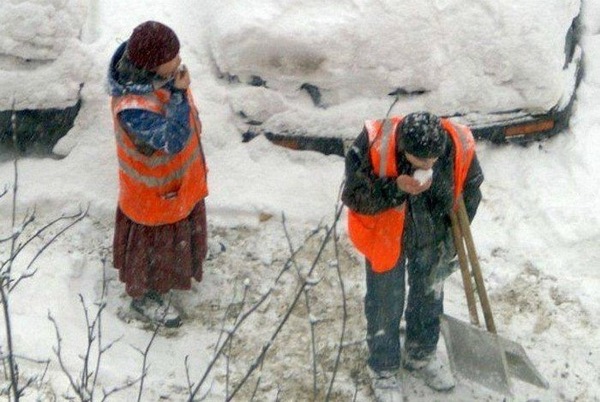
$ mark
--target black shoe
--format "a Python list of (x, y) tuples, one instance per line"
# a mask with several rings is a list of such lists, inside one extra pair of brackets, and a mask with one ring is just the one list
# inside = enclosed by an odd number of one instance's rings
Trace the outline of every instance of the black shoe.
[(145, 317), (148, 321), (165, 326), (167, 328), (176, 328), (182, 325), (182, 320), (177, 310), (169, 303), (165, 303), (158, 292), (150, 291), (143, 298), (132, 299), (130, 307), (135, 311)]

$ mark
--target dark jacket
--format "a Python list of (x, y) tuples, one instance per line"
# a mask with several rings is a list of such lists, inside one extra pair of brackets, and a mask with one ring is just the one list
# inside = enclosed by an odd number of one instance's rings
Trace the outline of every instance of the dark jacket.
[[(407, 201), (405, 228), (403, 242), (403, 249), (409, 256), (426, 248), (436, 247), (442, 242), (450, 241), (450, 224), (449, 213), (453, 205), (454, 161), (454, 144), (448, 140), (446, 148), (433, 167), (433, 182), (428, 190), (418, 195), (413, 196), (399, 189), (394, 178), (380, 178), (375, 174), (370, 160), (368, 134), (364, 128), (346, 155), (346, 180), (342, 195), (342, 201), (349, 208), (359, 213), (369, 215), (376, 214), (390, 208), (396, 207)], [(481, 198), (480, 186), (483, 181), (483, 173), (475, 154), (465, 182), (463, 196), (470, 219), (474, 217)], [(414, 169), (402, 152), (397, 157), (398, 175), (412, 175)]]
[(147, 155), (155, 150), (161, 150), (169, 154), (177, 153), (183, 149), (191, 132), (189, 125), (189, 115), (190, 107), (183, 91), (174, 87), (172, 81), (161, 81), (160, 77), (149, 71), (137, 68), (128, 60), (125, 50), (127, 42), (124, 42), (116, 51), (111, 60), (108, 75), (109, 92), (111, 96), (121, 96), (129, 94), (141, 95), (150, 93), (160, 88), (168, 89), (171, 93), (170, 101), (166, 108), (166, 114), (164, 115), (141, 109), (128, 109), (120, 112), (118, 117), (140, 152)]

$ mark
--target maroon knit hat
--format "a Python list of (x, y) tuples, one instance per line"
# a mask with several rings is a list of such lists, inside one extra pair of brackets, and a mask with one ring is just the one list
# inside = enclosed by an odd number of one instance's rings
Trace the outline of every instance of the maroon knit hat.
[(180, 44), (175, 32), (167, 26), (159, 22), (153, 21), (146, 21), (135, 28), (130, 36), (127, 47), (127, 54), (130, 60), (136, 67), (151, 70), (175, 58), (179, 52)]

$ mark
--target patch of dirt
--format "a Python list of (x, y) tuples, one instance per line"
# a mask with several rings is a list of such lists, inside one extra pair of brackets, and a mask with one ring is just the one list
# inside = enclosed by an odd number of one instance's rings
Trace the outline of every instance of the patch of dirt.
[[(352, 400), (364, 385), (366, 346), (364, 341), (363, 286), (364, 276), (362, 263), (357, 259), (353, 249), (345, 240), (334, 241), (332, 234), (327, 234), (326, 227), (316, 231), (309, 229), (291, 234), (292, 250), (281, 224), (266, 222), (259, 228), (213, 228), (212, 232), (226, 248), (206, 262), (206, 279), (199, 287), (217, 289), (219, 292), (201, 293), (194, 304), (189, 297), (178, 301), (185, 306), (189, 319), (202, 322), (215, 331), (226, 329), (233, 334), (231, 343), (224, 349), (223, 354), (229, 362), (229, 372), (218, 377), (221, 382), (229, 381), (231, 391), (244, 381), (234, 400), (273, 400), (274, 394), (278, 400), (303, 400), (314, 394), (316, 400), (324, 400), (335, 374), (330, 400), (338, 401)], [(345, 295), (342, 295), (342, 281)]]
[(582, 306), (580, 300), (568, 294), (557, 286), (557, 278), (546, 274), (531, 262), (527, 260), (524, 264), (522, 271), (516, 276), (514, 280), (501, 289), (495, 292), (492, 298), (494, 306), (504, 306), (496, 309), (505, 322), (510, 322), (515, 315), (524, 316), (530, 316), (534, 320), (533, 331), (537, 334), (543, 333), (556, 323), (554, 318), (558, 315), (563, 316), (572, 314), (573, 317), (582, 317), (580, 325), (590, 326), (590, 321), (588, 315)]

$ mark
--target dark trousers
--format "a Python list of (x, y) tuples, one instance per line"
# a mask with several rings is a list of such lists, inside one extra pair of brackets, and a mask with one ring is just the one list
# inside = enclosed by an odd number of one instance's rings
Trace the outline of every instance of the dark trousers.
[(426, 281), (430, 271), (439, 258), (435, 252), (424, 252), (413, 258), (406, 259), (402, 256), (393, 269), (384, 273), (375, 273), (371, 268), (370, 263), (366, 261), (366, 277), (367, 291), (365, 299), (365, 311), (367, 322), (367, 339), (370, 355), (368, 361), (369, 366), (375, 371), (399, 369), (401, 359), (400, 334), (400, 323), (403, 313), (405, 301), (405, 271), (408, 270), (408, 282), (409, 288), (406, 312), (406, 336), (404, 348), (409, 358), (420, 360), (428, 358), (435, 352), (440, 332), (440, 316), (443, 312), (443, 290), (431, 291)]

